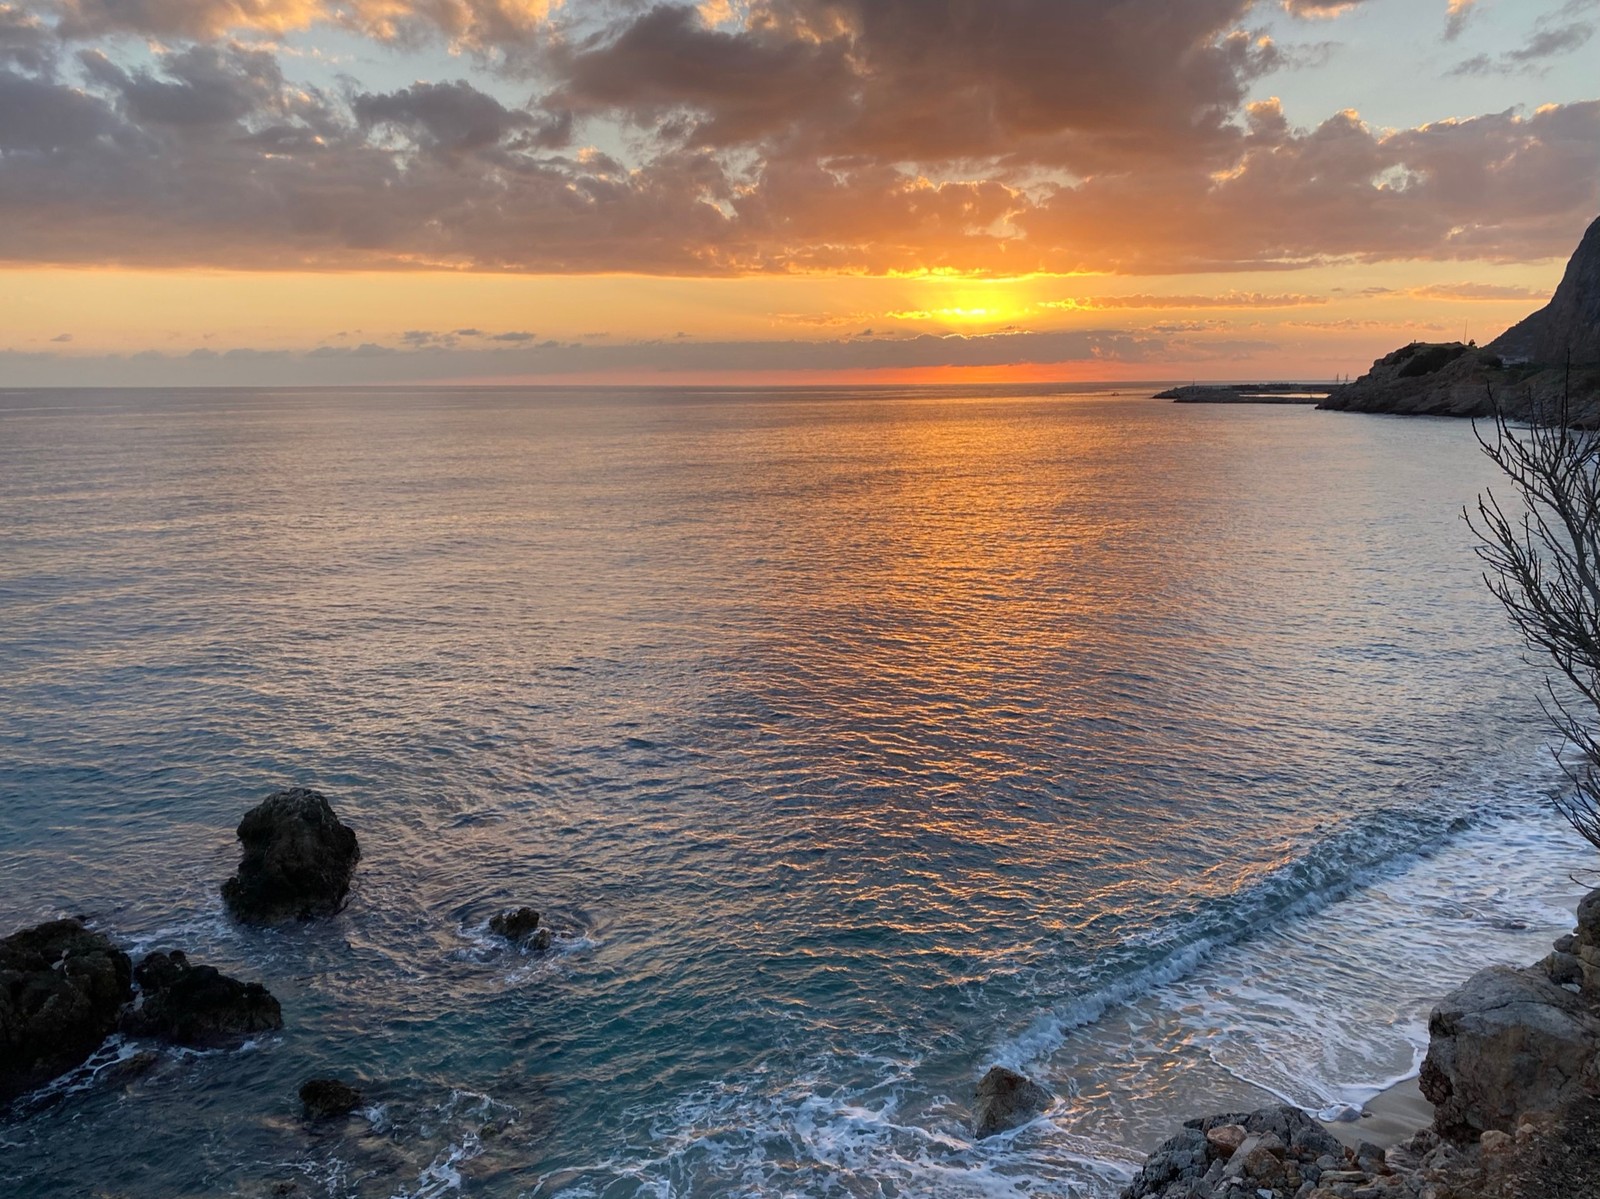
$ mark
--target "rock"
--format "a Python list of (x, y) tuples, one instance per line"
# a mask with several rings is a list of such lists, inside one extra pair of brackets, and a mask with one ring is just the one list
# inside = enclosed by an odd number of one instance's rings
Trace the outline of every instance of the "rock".
[(1124, 1199), (1154, 1199), (1165, 1196), (1171, 1184), (1198, 1179), (1208, 1163), (1207, 1140), (1202, 1130), (1187, 1127), (1151, 1153), (1140, 1171), (1122, 1193)]
[(1600, 364), (1600, 218), (1590, 225), (1567, 266), (1562, 280), (1548, 305), (1523, 320), (1490, 343), (1489, 349), (1510, 361), (1560, 365), (1570, 359), (1574, 365)]
[(86, 929), (79, 920), (64, 918), (17, 932), (0, 941), (0, 1105), (83, 1063), (116, 1027), (118, 1012), (131, 995), (131, 960), (104, 936)]
[(342, 1081), (334, 1079), (313, 1079), (306, 1082), (299, 1090), (298, 1095), (307, 1117), (314, 1120), (332, 1119), (349, 1115), (362, 1105), (363, 1098), (360, 1092)]
[(541, 914), (530, 907), (509, 909), (491, 918), (489, 925), (492, 932), (524, 947), (540, 951), (549, 949), (553, 941), (553, 933), (549, 928), (540, 926)]
[(1357, 1147), (1355, 1155), (1357, 1167), (1368, 1175), (1384, 1174), (1388, 1172), (1384, 1149), (1374, 1143), (1363, 1141)]
[(222, 896), (235, 917), (246, 923), (265, 925), (335, 915), (343, 906), (360, 852), (355, 833), (339, 820), (322, 794), (304, 787), (276, 792), (243, 817), (236, 832), (244, 851), (237, 873), (222, 885)]
[(155, 1037), (178, 1045), (200, 1048), (220, 1048), (234, 1045), (255, 1033), (281, 1029), (283, 1024), (279, 1002), (259, 983), (242, 983), (208, 966), (191, 966), (182, 951), (147, 955), (133, 974), (142, 992), (138, 1003), (124, 1014), (121, 1028), (130, 1035)]
[(975, 1132), (980, 1139), (1024, 1123), (1049, 1106), (1055, 1098), (1050, 1092), (1019, 1073), (1000, 1066), (994, 1066), (983, 1076), (976, 1089)]
[(1579, 958), (1570, 953), (1553, 952), (1540, 961), (1538, 966), (1552, 982), (1561, 985), (1572, 983), (1581, 984), (1584, 977), (1583, 964)]
[(1520, 1113), (1556, 1110), (1575, 1098), (1595, 1075), (1595, 1056), (1600, 1047), (1600, 1023), (1581, 998), (1553, 984), (1541, 971), (1493, 967), (1479, 972), (1445, 998), (1429, 1017), (1430, 1046), (1419, 1077), (1424, 1096), (1436, 1106), (1435, 1127), (1443, 1136), (1472, 1140), (1488, 1129), (1515, 1130)]
[(1245, 1140), (1248, 1134), (1242, 1125), (1234, 1124), (1223, 1124), (1210, 1129), (1205, 1132), (1206, 1139), (1218, 1156), (1224, 1159), (1230, 1158)]
[(1572, 954), (1577, 944), (1577, 937), (1573, 934), (1567, 934), (1555, 940), (1552, 944), (1553, 949), (1556, 953), (1567, 954)]

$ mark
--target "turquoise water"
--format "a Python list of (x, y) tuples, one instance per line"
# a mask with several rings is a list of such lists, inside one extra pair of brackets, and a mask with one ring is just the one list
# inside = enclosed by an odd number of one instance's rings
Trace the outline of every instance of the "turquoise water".
[[(9, 1195), (250, 1195), (280, 1179), (318, 1196), (1112, 1195), (1137, 1156), (1187, 1114), (1280, 1096), (1316, 1110), (1361, 1099), (1413, 1068), (1429, 1001), (1477, 963), (1532, 958), (1561, 927), (1589, 856), (1547, 809), (1553, 777), (1528, 667), (1480, 582), (1460, 508), (1493, 479), (1465, 424), (1259, 407), (1170, 406), (1133, 393), (441, 391), (0, 392), (0, 927), (80, 912), (135, 950), (178, 947), (274, 991), (288, 1027), (234, 1053), (173, 1054), (132, 1084), (86, 1069), (0, 1123), (0, 1177)], [(233, 927), (216, 891), (236, 860), (233, 824), (270, 789), (317, 785), (357, 831), (365, 854), (350, 908), (330, 924), (268, 932)], [(979, 1145), (967, 1133), (972, 1082), (996, 1060), (1029, 1069), (1061, 1097), (1046, 1119)], [(329, 1071), (362, 1081), (371, 1106), (346, 1128), (308, 1130), (296, 1116), (298, 1083)], [(537, 905), (561, 935), (548, 959), (508, 952), (485, 934), (488, 916), (512, 902)]]

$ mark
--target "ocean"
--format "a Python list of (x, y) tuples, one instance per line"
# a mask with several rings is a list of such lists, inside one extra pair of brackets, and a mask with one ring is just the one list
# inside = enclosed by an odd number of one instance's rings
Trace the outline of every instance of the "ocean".
[[(1495, 479), (1466, 422), (1150, 401), (1148, 389), (0, 391), (0, 931), (80, 913), (135, 953), (176, 947), (277, 994), (287, 1027), (230, 1052), (172, 1052), (131, 1082), (112, 1067), (142, 1046), (121, 1042), (0, 1120), (0, 1186), (8, 1196), (622, 1199), (635, 1196), (1113, 1196), (1146, 1151), (1192, 1114), (1286, 1101), (1331, 1114), (1416, 1069), (1430, 1003), (1479, 964), (1541, 957), (1593, 873), (1594, 855), (1550, 810), (1559, 783), (1535, 698), (1540, 682), (1480, 579), (1461, 509)], [(317, 786), (359, 835), (363, 857), (349, 909), (326, 923), (258, 932), (229, 922), (217, 890), (238, 860), (233, 826), (267, 792)], [(1040, 1121), (977, 1143), (970, 1133), (972, 1086), (996, 1062), (1026, 1070), (1059, 1097)], [(359, 1082), (368, 1106), (346, 1125), (307, 1126), (294, 1095), (301, 1081), (330, 1073)], [(559, 933), (550, 955), (512, 951), (487, 933), (491, 914), (531, 903)]]

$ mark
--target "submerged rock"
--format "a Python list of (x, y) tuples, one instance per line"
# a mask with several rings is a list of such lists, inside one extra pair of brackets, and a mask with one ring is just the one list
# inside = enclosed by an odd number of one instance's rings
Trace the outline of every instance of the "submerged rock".
[(183, 952), (149, 954), (140, 964), (134, 974), (142, 993), (138, 1004), (125, 1013), (121, 1028), (130, 1035), (155, 1037), (178, 1045), (200, 1048), (220, 1048), (234, 1045), (254, 1034), (283, 1028), (280, 1003), (259, 983), (244, 983), (220, 973), (214, 967), (190, 965)]
[(540, 951), (547, 950), (553, 942), (553, 932), (547, 927), (541, 927), (541, 914), (530, 907), (525, 906), (515, 909), (509, 909), (491, 918), (489, 925), (492, 932), (524, 947)]
[(1047, 1108), (1055, 1098), (1050, 1092), (1019, 1073), (996, 1065), (986, 1073), (976, 1087), (975, 1132), (980, 1139), (1024, 1123)]
[(362, 1106), (363, 1098), (360, 1092), (342, 1081), (334, 1079), (312, 1079), (303, 1084), (298, 1093), (305, 1115), (312, 1120), (332, 1119), (347, 1116)]
[(131, 960), (102, 935), (87, 929), (76, 918), (53, 921), (15, 933), (0, 942), (0, 1105), (83, 1063), (116, 1027), (118, 1012), (131, 995)]
[(355, 833), (338, 819), (323, 794), (303, 787), (276, 792), (244, 816), (236, 831), (244, 852), (236, 875), (222, 884), (222, 896), (235, 917), (248, 924), (271, 924), (330, 916), (342, 909), (360, 853)]
[(1600, 1042), (1600, 1021), (1581, 997), (1555, 984), (1539, 969), (1520, 970), (1499, 966), (1482, 970), (1444, 998), (1429, 1019), (1430, 1045), (1419, 1076), (1423, 1095), (1436, 1106), (1435, 1127), (1443, 1135), (1460, 1140), (1475, 1139), (1486, 1130), (1516, 1131), (1520, 1115), (1557, 1111), (1575, 1099), (1594, 1081)]

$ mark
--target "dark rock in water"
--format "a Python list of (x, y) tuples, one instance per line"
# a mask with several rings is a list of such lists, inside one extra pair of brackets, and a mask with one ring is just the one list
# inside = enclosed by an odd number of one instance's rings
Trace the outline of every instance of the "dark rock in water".
[(1435, 1127), (1442, 1136), (1471, 1141), (1488, 1129), (1515, 1133), (1521, 1114), (1556, 1111), (1581, 1095), (1596, 1079), (1596, 1055), (1600, 1050), (1600, 1020), (1581, 997), (1555, 984), (1539, 969), (1519, 970), (1501, 966), (1480, 971), (1443, 999), (1429, 1017), (1430, 1046), (1419, 1077), (1422, 1093), (1435, 1107)]
[(131, 960), (103, 935), (87, 930), (79, 920), (71, 919), (51, 921), (0, 940), (0, 1105), (83, 1063), (116, 1027), (118, 1011), (131, 995)]
[(236, 831), (244, 852), (236, 875), (222, 884), (222, 895), (236, 919), (253, 924), (271, 924), (333, 915), (342, 908), (360, 852), (355, 833), (337, 818), (324, 795), (304, 787), (276, 792), (244, 816)]
[(528, 948), (542, 951), (548, 949), (553, 941), (552, 931), (547, 927), (541, 927), (541, 914), (534, 909), (525, 906), (515, 909), (509, 909), (491, 918), (489, 926), (493, 933)]
[(156, 1037), (178, 1045), (200, 1048), (219, 1048), (234, 1045), (254, 1034), (283, 1028), (280, 1003), (259, 983), (243, 983), (207, 966), (191, 966), (183, 952), (149, 954), (134, 972), (142, 994), (137, 1005), (124, 1014), (121, 1028), (131, 1035)]
[(975, 1132), (980, 1139), (1024, 1123), (1049, 1106), (1055, 1098), (1050, 1092), (1019, 1073), (1000, 1066), (991, 1067), (976, 1087)]
[(316, 1120), (337, 1118), (347, 1116), (361, 1106), (363, 1098), (360, 1092), (342, 1081), (333, 1079), (314, 1079), (306, 1082), (298, 1092), (306, 1117)]

